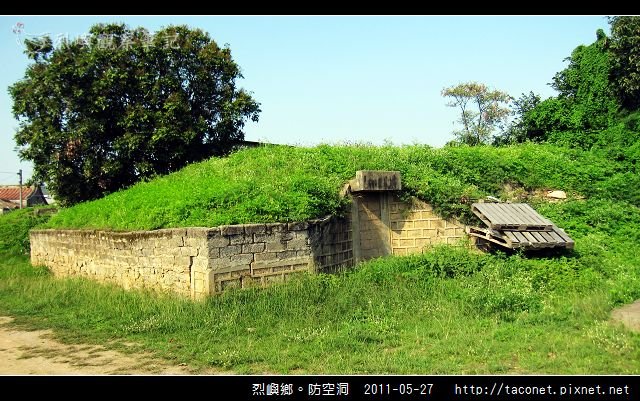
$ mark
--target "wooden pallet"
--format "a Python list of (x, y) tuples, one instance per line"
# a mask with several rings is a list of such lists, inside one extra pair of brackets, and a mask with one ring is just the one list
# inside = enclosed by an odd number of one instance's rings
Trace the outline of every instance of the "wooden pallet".
[(476, 227), (467, 227), (466, 230), (469, 235), (484, 239), (510, 249), (531, 249), (554, 248), (563, 248), (572, 249), (574, 246), (574, 242), (563, 230), (552, 224), (551, 231), (535, 230), (522, 231), (510, 230), (503, 230), (501, 231)]
[(553, 231), (553, 223), (539, 214), (526, 203), (514, 203), (510, 204), (502, 203), (474, 203), (472, 206), (472, 212), (477, 216), (490, 228), (494, 230), (529, 231), (542, 231), (549, 232)]
[(509, 248), (511, 248), (511, 244), (507, 240), (500, 232), (495, 230), (476, 227), (466, 226), (465, 230), (468, 235), (483, 239), (502, 246)]

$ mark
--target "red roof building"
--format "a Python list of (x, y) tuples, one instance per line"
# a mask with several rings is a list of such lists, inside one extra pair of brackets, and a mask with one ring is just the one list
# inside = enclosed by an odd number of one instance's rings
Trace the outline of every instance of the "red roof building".
[[(46, 205), (47, 202), (40, 186), (34, 187), (26, 186), (22, 186), (22, 207), (28, 207), (38, 205)], [(17, 185), (6, 185), (4, 186), (0, 186), (0, 201), (7, 202), (17, 205), (19, 208), (20, 202), (20, 187)]]

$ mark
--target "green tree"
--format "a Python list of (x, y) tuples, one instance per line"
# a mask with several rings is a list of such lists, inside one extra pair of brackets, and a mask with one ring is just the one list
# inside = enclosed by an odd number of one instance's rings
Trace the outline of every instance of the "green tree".
[(611, 58), (611, 80), (615, 84), (616, 94), (623, 107), (628, 110), (638, 110), (640, 107), (640, 16), (618, 16), (609, 18), (609, 22), (611, 27), (611, 35), (609, 47)]
[(597, 38), (595, 42), (588, 46), (578, 46), (566, 60), (570, 62), (567, 68), (557, 73), (554, 77), (551, 86), (559, 92), (558, 99), (565, 101), (570, 115), (566, 128), (572, 129), (593, 130), (603, 129), (610, 125), (616, 117), (618, 109), (618, 105), (609, 80), (611, 65), (609, 55), (607, 51), (608, 39), (603, 30), (599, 29), (596, 34)]
[(220, 47), (203, 31), (182, 26), (169, 26), (152, 35), (144, 28), (131, 29), (123, 24), (99, 24), (92, 27), (85, 40), (66, 41), (54, 48), (50, 38), (27, 40), (25, 53), (34, 61), (27, 69), (23, 79), (10, 86), (14, 116), (21, 122), (15, 137), (21, 158), (34, 162), (34, 178), (45, 181), (60, 203), (66, 205), (97, 198), (147, 178), (179, 169), (188, 163), (228, 152), (233, 145), (244, 137), (242, 130), (247, 119), (257, 121), (260, 109), (250, 94), (236, 86), (236, 80), (242, 77), (239, 66), (234, 62), (229, 47)]
[(528, 140), (536, 141), (539, 137), (540, 133), (529, 132), (528, 127), (532, 124), (529, 120), (530, 116), (530, 111), (534, 109), (540, 104), (541, 100), (540, 96), (531, 91), (527, 94), (523, 93), (520, 97), (512, 102), (510, 114), (513, 118), (504, 131), (494, 139), (494, 145), (499, 145), (524, 142)]
[(611, 68), (610, 56), (607, 50), (609, 41), (602, 30), (597, 30), (597, 40), (589, 46), (581, 45), (574, 49), (570, 57), (566, 58), (569, 66), (554, 75), (551, 85), (558, 92), (558, 96), (539, 102), (532, 108), (526, 111), (522, 117), (518, 141), (531, 140), (537, 141), (550, 140), (568, 145), (588, 148), (596, 141), (599, 132), (614, 124), (618, 117), (619, 104), (609, 79)]
[(441, 93), (444, 97), (452, 98), (446, 106), (459, 108), (461, 113), (459, 121), (464, 127), (460, 130), (454, 131), (454, 134), (460, 142), (470, 145), (477, 145), (488, 142), (493, 131), (502, 123), (503, 123), (509, 114), (509, 109), (503, 105), (507, 105), (512, 98), (507, 94), (497, 90), (492, 90), (483, 84), (475, 82), (468, 82), (459, 84), (455, 86), (444, 88)]

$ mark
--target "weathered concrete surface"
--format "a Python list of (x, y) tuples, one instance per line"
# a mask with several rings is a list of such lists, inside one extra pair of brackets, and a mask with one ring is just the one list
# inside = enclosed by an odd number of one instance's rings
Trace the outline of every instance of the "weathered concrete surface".
[(405, 201), (390, 190), (400, 189), (400, 172), (358, 171), (356, 180), (367, 190), (352, 194), (351, 213), (344, 217), (333, 216), (304, 222), (228, 225), (211, 228), (180, 228), (149, 231), (119, 232), (92, 230), (31, 230), (31, 264), (47, 266), (57, 276), (84, 276), (95, 280), (112, 282), (127, 288), (142, 288), (176, 293), (198, 299), (232, 288), (242, 288), (267, 285), (272, 282), (285, 280), (292, 275), (307, 272), (334, 272), (353, 265), (357, 262), (387, 255), (404, 255), (424, 252), (434, 244), (457, 244), (464, 236), (464, 227), (457, 221), (443, 219), (434, 212), (432, 205), (414, 198)]
[(31, 230), (30, 235), (32, 264), (47, 266), (57, 276), (82, 276), (101, 281), (107, 281), (129, 288), (140, 288), (172, 292), (195, 298), (202, 298), (229, 288), (241, 288), (258, 285), (262, 286), (300, 272), (334, 271), (341, 267), (354, 265), (350, 225), (349, 219), (330, 217), (307, 222), (231, 225), (209, 228), (185, 228), (148, 231), (122, 232), (87, 230)]
[(367, 170), (360, 170), (356, 172), (356, 178), (350, 181), (351, 192), (370, 191), (396, 191), (401, 190), (401, 177), (399, 171), (389, 171)]

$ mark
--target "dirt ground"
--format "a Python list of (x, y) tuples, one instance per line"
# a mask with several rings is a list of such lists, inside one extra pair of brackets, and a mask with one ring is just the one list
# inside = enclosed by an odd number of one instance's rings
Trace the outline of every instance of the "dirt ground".
[(612, 316), (613, 320), (618, 321), (633, 331), (640, 332), (640, 300), (636, 300), (634, 303), (626, 305), (616, 309), (612, 312)]
[[(51, 338), (51, 330), (26, 331), (13, 328), (8, 324), (14, 319), (4, 316), (0, 316), (0, 375), (102, 375), (106, 374), (133, 375), (187, 375), (194, 374), (185, 366), (173, 366), (164, 361), (156, 359), (144, 354), (125, 354), (94, 345), (69, 345), (61, 343)], [(630, 305), (626, 305), (613, 311), (611, 319), (622, 323), (630, 329), (636, 331), (640, 331), (640, 299)], [(206, 371), (198, 374), (229, 374), (234, 372)]]
[[(135, 355), (125, 354), (94, 345), (71, 345), (63, 344), (51, 338), (51, 330), (28, 331), (18, 330), (7, 324), (14, 320), (10, 317), (0, 316), (0, 375), (96, 375), (111, 374), (134, 375), (187, 375), (191, 373), (186, 366), (172, 366), (163, 361), (151, 357), (147, 355)], [(220, 372), (200, 372), (200, 374), (214, 374)]]

